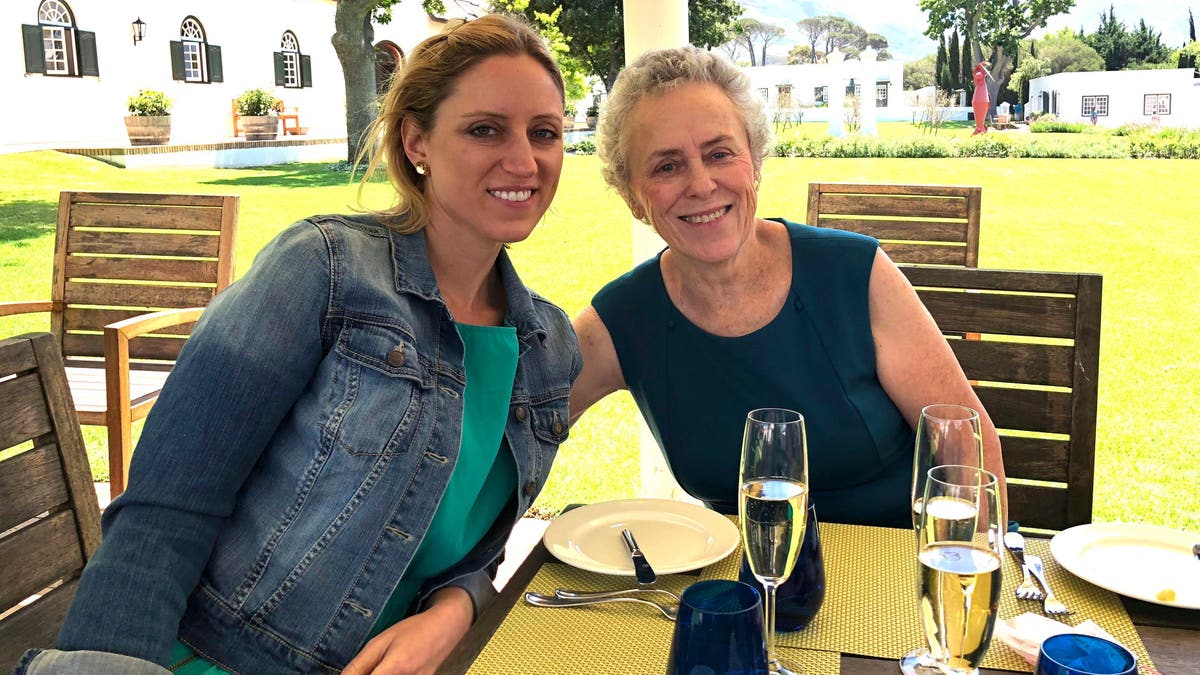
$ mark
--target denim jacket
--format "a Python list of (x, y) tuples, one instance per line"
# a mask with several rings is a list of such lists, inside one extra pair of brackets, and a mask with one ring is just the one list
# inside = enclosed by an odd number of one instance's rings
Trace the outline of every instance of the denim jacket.
[[(104, 542), (86, 568), (57, 644), (60, 651), (97, 650), (166, 665), (177, 636), (206, 658), (235, 673), (338, 672), (356, 655), (423, 539), (455, 466), (460, 443), (464, 385), (463, 345), (428, 264), (424, 234), (399, 235), (370, 217), (321, 216), (293, 224), (262, 250), (249, 274), (216, 297), (198, 322), (146, 424), (131, 466), (130, 488), (104, 512)], [(567, 395), (582, 365), (576, 337), (564, 312), (524, 287), (503, 250), (497, 262), (509, 303), (505, 322), (516, 329), (520, 353), (504, 435), (514, 455), (519, 480), (511, 507), (464, 560), (424, 586), (417, 603), (442, 586), (460, 586), (471, 595), (477, 612), (493, 592), (487, 570), (499, 559), (509, 531), (541, 490), (568, 425)]]

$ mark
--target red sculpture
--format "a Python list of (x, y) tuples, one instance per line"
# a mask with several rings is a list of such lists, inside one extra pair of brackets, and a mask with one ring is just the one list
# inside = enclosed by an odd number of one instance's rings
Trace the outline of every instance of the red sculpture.
[(987, 69), (990, 63), (986, 61), (982, 61), (975, 66), (973, 71), (974, 89), (972, 103), (976, 128), (972, 135), (988, 132), (985, 123), (987, 113), (990, 107), (990, 97), (987, 86), (986, 80), (992, 77)]

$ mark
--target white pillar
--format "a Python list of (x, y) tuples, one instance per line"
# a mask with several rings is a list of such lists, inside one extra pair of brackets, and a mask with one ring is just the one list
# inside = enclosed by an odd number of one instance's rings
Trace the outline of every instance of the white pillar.
[(845, 112), (844, 108), (845, 96), (847, 84), (843, 78), (845, 70), (845, 63), (840, 52), (835, 49), (829, 56), (828, 65), (828, 70), (830, 82), (828, 91), (827, 104), (829, 112), (828, 127), (828, 135), (835, 137), (841, 137), (845, 134), (844, 123)]
[(860, 59), (860, 76), (862, 83), (862, 92), (860, 98), (860, 134), (864, 136), (877, 136), (876, 93), (877, 86), (876, 75), (878, 70), (877, 53), (875, 49), (869, 47), (861, 52)]
[[(624, 24), (624, 41), (626, 64), (632, 63), (639, 55), (651, 50), (689, 45), (688, 11), (687, 0), (623, 0)], [(668, 470), (656, 441), (643, 421), (640, 426), (641, 497), (680, 497), (682, 492)], [(666, 245), (649, 225), (631, 218), (633, 259), (635, 265), (655, 255)]]

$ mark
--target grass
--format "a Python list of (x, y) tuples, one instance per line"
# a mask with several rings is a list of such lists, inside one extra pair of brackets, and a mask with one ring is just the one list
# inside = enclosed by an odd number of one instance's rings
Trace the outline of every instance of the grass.
[[(1198, 386), (1200, 342), (1200, 278), (1195, 273), (1200, 244), (1196, 237), (1190, 187), (1200, 183), (1200, 162), (1181, 160), (769, 159), (765, 164), (759, 212), (803, 221), (808, 181), (844, 181), (975, 184), (984, 186), (980, 262), (982, 267), (1100, 272), (1105, 277), (1096, 471), (1095, 519), (1147, 522), (1200, 531), (1200, 462), (1194, 456), (1200, 441)], [(294, 165), (236, 170), (190, 169), (121, 170), (83, 158), (40, 152), (0, 157), (0, 300), (48, 298), (58, 189), (89, 189), (236, 193), (242, 196), (236, 267), (239, 277), (249, 266), (256, 251), (284, 225), (312, 213), (345, 211), (355, 204), (355, 188), (345, 184), (345, 174), (330, 174), (323, 165)], [(511, 251), (528, 284), (576, 315), (602, 284), (631, 266), (631, 220), (622, 202), (600, 182), (596, 157), (568, 156), (555, 205), (531, 238)], [(637, 413), (628, 394), (610, 396), (582, 418), (561, 450), (537, 508), (554, 513), (567, 503), (637, 496), (640, 480)], [(97, 477), (106, 475), (103, 429), (84, 428)], [(47, 328), (43, 317), (0, 319), (0, 336)], [(366, 205), (381, 206), (390, 200), (387, 185), (372, 184), (365, 189)]]

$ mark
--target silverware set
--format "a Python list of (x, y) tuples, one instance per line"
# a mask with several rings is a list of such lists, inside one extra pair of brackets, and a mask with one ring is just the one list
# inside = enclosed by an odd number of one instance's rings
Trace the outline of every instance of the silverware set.
[[(1022, 535), (1016, 532), (1009, 532), (1004, 535), (1003, 541), (1006, 547), (1021, 566), (1024, 575), (1023, 580), (1017, 587), (1015, 593), (1017, 598), (1029, 600), (1043, 600), (1043, 610), (1046, 615), (1065, 615), (1074, 613), (1056, 597), (1047, 582), (1044, 573), (1044, 566), (1039, 556), (1025, 553), (1024, 540)], [(1031, 575), (1040, 583), (1041, 588), (1030, 579)]]

